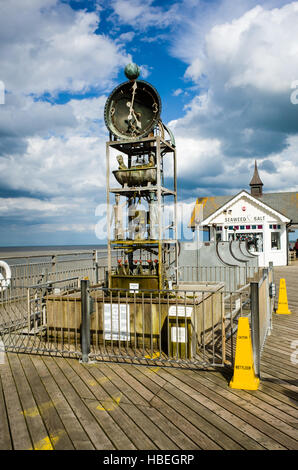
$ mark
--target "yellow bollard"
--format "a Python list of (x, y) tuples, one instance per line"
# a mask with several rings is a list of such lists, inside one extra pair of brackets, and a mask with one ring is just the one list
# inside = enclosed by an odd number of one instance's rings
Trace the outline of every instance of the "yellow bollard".
[(260, 382), (259, 378), (255, 375), (254, 368), (252, 344), (250, 332), (249, 321), (247, 317), (240, 317), (238, 323), (238, 328), (236, 344), (236, 349), (234, 369), (234, 374), (229, 386), (230, 388), (248, 390), (257, 390)]
[(286, 283), (284, 278), (280, 279), (279, 295), (278, 302), (278, 307), (276, 311), (277, 314), (291, 314), (291, 312), (288, 308), (287, 292), (286, 287)]

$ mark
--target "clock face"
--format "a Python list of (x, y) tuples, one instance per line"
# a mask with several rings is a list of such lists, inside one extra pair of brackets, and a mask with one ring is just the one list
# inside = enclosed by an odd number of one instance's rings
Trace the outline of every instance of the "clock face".
[(116, 136), (122, 139), (128, 140), (145, 137), (151, 132), (159, 120), (161, 109), (161, 101), (158, 92), (147, 82), (139, 80), (125, 82), (115, 88), (107, 100), (104, 114), (106, 126)]

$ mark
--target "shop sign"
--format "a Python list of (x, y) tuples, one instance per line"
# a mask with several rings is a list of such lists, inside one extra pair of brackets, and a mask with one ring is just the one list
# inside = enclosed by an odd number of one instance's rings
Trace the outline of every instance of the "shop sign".
[(237, 223), (244, 222), (261, 222), (265, 221), (265, 216), (258, 216), (246, 215), (248, 216), (236, 217), (225, 217), (224, 221), (226, 222), (224, 223), (234, 223), (239, 222)]

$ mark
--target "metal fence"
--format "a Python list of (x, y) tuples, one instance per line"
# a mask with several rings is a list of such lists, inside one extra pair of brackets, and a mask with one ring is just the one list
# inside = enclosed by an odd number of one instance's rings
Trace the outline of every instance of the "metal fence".
[(55, 283), (32, 286), (27, 289), (27, 296), (19, 299), (2, 298), (0, 304), (0, 335), (6, 351), (74, 356), (83, 360), (110, 361), (120, 361), (143, 364), (176, 365), (208, 367), (232, 365), (233, 361), (237, 317), (249, 309), (249, 290), (237, 292), (226, 292), (223, 285), (207, 285), (200, 290), (183, 289), (172, 291), (148, 291), (131, 292), (127, 290), (106, 289), (90, 286), (90, 280), (81, 280), (78, 290), (78, 279), (75, 278), (61, 284)]
[[(30, 286), (41, 282), (49, 282), (77, 276), (82, 278), (87, 277), (93, 282), (95, 282), (96, 276), (96, 266), (100, 264), (99, 252), (94, 250), (86, 251), (73, 253), (65, 252), (61, 252), (53, 254), (46, 254), (42, 253), (30, 256), (18, 256), (2, 257), (1, 259), (9, 264), (11, 272), (11, 276), (10, 287), (11, 291), (20, 293), (20, 289), (25, 289)], [(104, 255), (102, 260), (106, 261)]]
[(131, 363), (198, 367), (233, 366), (235, 352), (237, 325), (239, 316), (248, 316), (251, 320), (252, 337), (256, 371), (259, 375), (261, 353), (267, 334), (270, 333), (273, 298), (268, 294), (272, 291), (273, 275), (272, 265), (269, 270), (264, 270), (260, 281), (248, 283), (237, 290), (229, 290), (224, 283), (213, 282), (203, 282), (197, 287), (181, 285), (176, 289), (164, 291), (108, 289), (98, 285), (99, 278), (104, 279), (106, 269), (92, 259), (88, 266), (79, 267), (77, 274), (87, 274), (89, 268), (89, 279), (82, 279), (81, 275), (65, 276), (76, 272), (72, 269), (56, 270), (57, 275), (55, 279), (34, 273), (38, 280), (36, 284), (26, 285), (12, 283), (9, 287), (0, 293), (0, 335), (6, 351), (74, 356), (84, 361), (119, 361)]
[(224, 282), (227, 290), (236, 290), (245, 285), (249, 282), (256, 279), (258, 276), (258, 271), (255, 267), (249, 266), (193, 266), (187, 265), (185, 266), (179, 266), (179, 279), (184, 281), (193, 282), (204, 282), (208, 281), (217, 282)]
[(254, 359), (255, 372), (257, 376), (260, 376), (260, 366), (262, 353), (267, 336), (271, 334), (272, 328), (272, 314), (274, 307), (275, 288), (273, 276), (273, 266), (271, 262), (268, 269), (263, 269), (263, 274), (259, 282), (251, 282), (251, 324), (252, 340)]

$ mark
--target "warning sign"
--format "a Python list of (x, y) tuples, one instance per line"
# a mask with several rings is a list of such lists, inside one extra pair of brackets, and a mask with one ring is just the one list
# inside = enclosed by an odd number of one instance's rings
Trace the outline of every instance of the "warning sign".
[(236, 349), (234, 370), (234, 374), (229, 386), (234, 389), (257, 390), (259, 385), (259, 378), (254, 374), (253, 354), (250, 331), (249, 321), (247, 317), (240, 317), (238, 323), (238, 331), (236, 343)]

